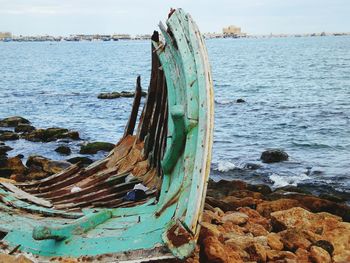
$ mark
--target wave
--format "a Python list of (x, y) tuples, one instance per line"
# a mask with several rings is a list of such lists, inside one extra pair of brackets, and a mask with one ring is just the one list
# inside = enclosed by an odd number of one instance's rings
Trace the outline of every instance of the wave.
[(292, 141), (292, 145), (297, 146), (306, 147), (316, 149), (331, 148), (335, 148), (332, 146), (327, 144), (315, 143), (300, 142)]
[(217, 170), (220, 172), (227, 172), (233, 170), (237, 168), (235, 164), (231, 162), (227, 161), (219, 161), (218, 164)]
[(269, 178), (273, 183), (273, 186), (276, 187), (281, 187), (289, 185), (297, 186), (300, 183), (307, 180), (311, 179), (312, 178), (305, 174), (304, 174), (288, 176), (284, 175), (285, 176), (280, 175), (273, 173), (275, 174), (270, 175)]

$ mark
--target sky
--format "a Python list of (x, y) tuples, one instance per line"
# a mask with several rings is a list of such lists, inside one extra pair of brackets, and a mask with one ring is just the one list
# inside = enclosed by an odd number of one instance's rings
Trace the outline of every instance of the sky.
[(96, 33), (103, 34), (126, 33), (134, 35), (139, 34), (149, 34), (156, 28), (160, 20), (164, 22), (171, 7), (176, 8), (180, 7), (190, 13), (199, 26), (201, 32), (221, 32), (223, 27), (230, 25), (240, 26), (243, 32), (250, 34), (306, 33), (321, 32), (350, 32), (350, 0), (201, 0), (77, 0), (0, 0), (0, 31), (9, 31), (16, 35), (48, 35), (92, 34)]

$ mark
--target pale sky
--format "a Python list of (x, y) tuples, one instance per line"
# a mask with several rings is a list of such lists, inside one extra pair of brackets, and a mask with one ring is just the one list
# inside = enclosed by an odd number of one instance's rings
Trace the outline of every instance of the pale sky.
[(171, 7), (180, 7), (190, 13), (200, 27), (201, 32), (221, 32), (222, 27), (233, 24), (242, 27), (242, 31), (252, 34), (288, 33), (337, 32), (350, 32), (350, 0), (204, 0), (200, 1), (182, 0), (173, 0), (169, 1), (163, 0), (0, 0), (0, 31), (9, 31), (16, 35), (37, 35), (41, 34), (60, 35), (65, 35), (81, 33), (86, 34), (98, 33), (103, 34), (123, 33), (136, 34), (144, 34), (153, 32), (160, 20), (165, 21), (168, 12)]

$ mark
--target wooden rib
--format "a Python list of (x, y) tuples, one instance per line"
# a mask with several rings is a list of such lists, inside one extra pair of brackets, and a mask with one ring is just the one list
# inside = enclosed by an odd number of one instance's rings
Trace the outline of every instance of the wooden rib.
[(135, 91), (135, 95), (134, 99), (131, 113), (127, 124), (125, 130), (123, 138), (129, 135), (133, 135), (134, 130), (137, 118), (139, 108), (142, 94), (141, 81), (141, 79), (139, 75), (137, 78)]

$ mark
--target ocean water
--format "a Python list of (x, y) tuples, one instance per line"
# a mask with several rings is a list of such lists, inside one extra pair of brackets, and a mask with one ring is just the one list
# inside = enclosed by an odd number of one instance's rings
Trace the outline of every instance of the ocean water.
[[(241, 39), (214, 39), (206, 41), (213, 72), (215, 96), (215, 126), (212, 171), (211, 176), (215, 179), (239, 179), (255, 183), (266, 183), (274, 187), (296, 185), (317, 193), (333, 193), (350, 200), (350, 37), (302, 37), (297, 38)], [(146, 41), (121, 41), (117, 42), (0, 43), (0, 118), (17, 115), (27, 118), (37, 127), (63, 127), (79, 131), (83, 140), (117, 142), (123, 132), (131, 107), (132, 99), (100, 100), (96, 96), (101, 92), (133, 90), (137, 75), (141, 75), (143, 88), (147, 89), (150, 72), (150, 43)], [(13, 155), (21, 153), (26, 157), (31, 154), (39, 154), (55, 159), (65, 159), (53, 151), (60, 142), (44, 143), (34, 143), (21, 140), (7, 143), (15, 149), (8, 154)], [(268, 148), (282, 148), (290, 155), (289, 161), (275, 164), (263, 164), (260, 160), (261, 152)], [(72, 157), (78, 155), (79, 143), (70, 143), (73, 150)], [(247, 103), (236, 103), (237, 98), (243, 98)], [(101, 154), (92, 157), (101, 158)]]

